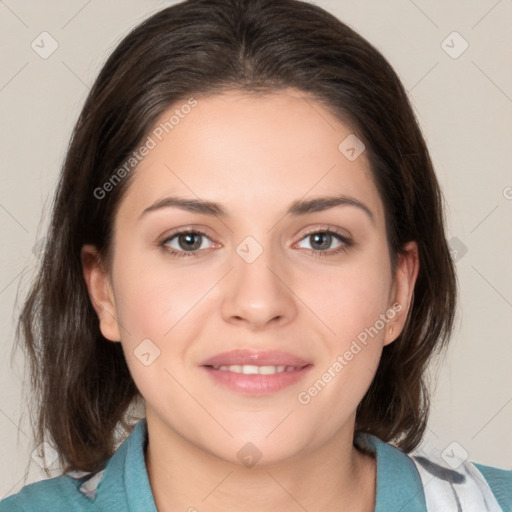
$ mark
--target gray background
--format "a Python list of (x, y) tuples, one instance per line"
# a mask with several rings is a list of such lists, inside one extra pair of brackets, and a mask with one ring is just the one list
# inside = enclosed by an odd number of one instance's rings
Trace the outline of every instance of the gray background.
[[(461, 296), (457, 324), (450, 349), (438, 372), (432, 369), (432, 411), (426, 438), (442, 450), (466, 451), (471, 461), (512, 469), (512, 379), (511, 372), (512, 350), (512, 237), (512, 176), (511, 167), (512, 87), (511, 0), (456, 0), (447, 1), (406, 0), (378, 1), (318, 0), (317, 4), (329, 10), (372, 42), (390, 60), (409, 93), (429, 147), (447, 201), (448, 233), (456, 257)], [(103, 62), (123, 36), (139, 22), (172, 2), (141, 0), (73, 0), (65, 1), (0, 0), (0, 108), (2, 152), (0, 162), (0, 223), (2, 230), (0, 265), (0, 321), (2, 330), (0, 372), (0, 498), (19, 489), (23, 483), (44, 478), (32, 449), (24, 390), (24, 360), (19, 353), (11, 367), (10, 357), (14, 334), (14, 319), (35, 269), (38, 240), (43, 236), (54, 187), (73, 126), (88, 91)], [(48, 32), (59, 47), (44, 59), (40, 56), (51, 49), (52, 40), (41, 32)]]

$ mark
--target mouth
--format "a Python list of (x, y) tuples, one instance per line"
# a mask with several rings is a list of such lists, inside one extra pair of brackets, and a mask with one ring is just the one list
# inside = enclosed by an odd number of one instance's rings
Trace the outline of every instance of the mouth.
[(247, 395), (260, 396), (271, 394), (284, 389), (302, 380), (314, 365), (303, 359), (288, 353), (277, 351), (264, 351), (236, 350), (216, 355), (199, 366), (204, 369), (214, 383), (224, 389)]
[(273, 366), (267, 365), (263, 366), (251, 365), (224, 365), (220, 366), (208, 366), (215, 370), (224, 371), (228, 371), (241, 374), (250, 375), (272, 375), (278, 373), (294, 371), (301, 369), (301, 367), (278, 365), (280, 366)]

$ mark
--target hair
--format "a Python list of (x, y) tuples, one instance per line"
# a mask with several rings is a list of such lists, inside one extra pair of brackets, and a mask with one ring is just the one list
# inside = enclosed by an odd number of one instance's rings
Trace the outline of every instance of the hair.
[(425, 142), (403, 86), (385, 57), (366, 40), (323, 8), (297, 0), (188, 0), (161, 10), (132, 30), (117, 46), (100, 71), (73, 131), (53, 202), (51, 218), (38, 273), (24, 303), (16, 332), (29, 360), (34, 412), (33, 427), (36, 444), (50, 438), (64, 470), (98, 471), (116, 450), (116, 431), (121, 425), (128, 432), (127, 413), (141, 396), (129, 372), (120, 343), (112, 343), (102, 336), (83, 276), (81, 250), (84, 244), (94, 244), (107, 264), (112, 246), (112, 227), (119, 203), (134, 174), (125, 177), (100, 199), (96, 191), (104, 185), (140, 145), (162, 114), (177, 103), (233, 90), (265, 95), (291, 86), (325, 106), (364, 142), (371, 173), (384, 205), (388, 246), (393, 270), (405, 242), (418, 242), (419, 271), (405, 328), (394, 342), (385, 346), (373, 381), (356, 410), (356, 431), (370, 433), (408, 453), (420, 443), (428, 420), (430, 402), (426, 372), (429, 361), (447, 345), (452, 330), (456, 300), (456, 275), (444, 231), (443, 198)]

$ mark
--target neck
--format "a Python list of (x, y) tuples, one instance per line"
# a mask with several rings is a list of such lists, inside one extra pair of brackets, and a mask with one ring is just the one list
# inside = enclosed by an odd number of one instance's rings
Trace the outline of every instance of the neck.
[(193, 511), (218, 511), (229, 512), (242, 509), (247, 512), (266, 510), (296, 511), (302, 509), (311, 512), (330, 510), (350, 510), (356, 512), (372, 512), (375, 506), (376, 484), (376, 464), (374, 458), (361, 452), (353, 446), (353, 437), (340, 432), (327, 443), (314, 451), (277, 464), (248, 467), (224, 460), (194, 445), (164, 424), (147, 410), (149, 442), (145, 453), (147, 470), (158, 512), (168, 512), (176, 510)]

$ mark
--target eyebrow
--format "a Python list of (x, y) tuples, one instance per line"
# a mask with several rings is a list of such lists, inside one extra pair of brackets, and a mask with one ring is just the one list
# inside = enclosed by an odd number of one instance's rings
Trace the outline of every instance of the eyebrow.
[[(350, 206), (355, 207), (366, 213), (372, 222), (375, 223), (375, 218), (373, 212), (362, 202), (355, 198), (343, 195), (337, 196), (322, 196), (306, 200), (302, 199), (293, 202), (286, 211), (286, 215), (299, 216), (327, 210), (339, 206)], [(139, 219), (148, 213), (165, 208), (179, 208), (189, 212), (194, 213), (225, 218), (229, 216), (227, 212), (219, 203), (197, 199), (170, 196), (159, 200), (145, 209), (141, 214)]]

